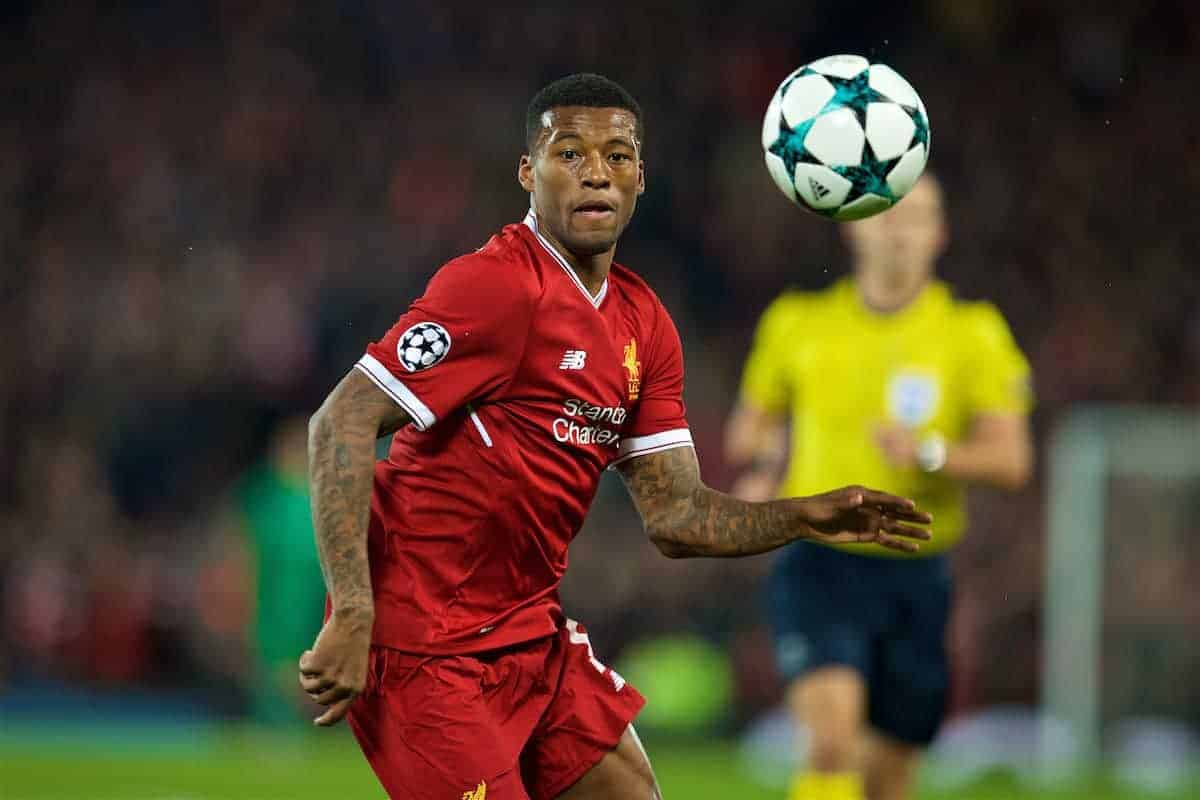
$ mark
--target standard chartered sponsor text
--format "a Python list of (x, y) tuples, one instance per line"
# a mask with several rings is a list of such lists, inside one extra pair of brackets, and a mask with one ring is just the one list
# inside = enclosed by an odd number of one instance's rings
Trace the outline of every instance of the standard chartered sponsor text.
[(553, 435), (557, 442), (579, 445), (597, 445), (617, 447), (620, 441), (619, 428), (627, 416), (627, 410), (622, 406), (599, 406), (580, 399), (571, 398), (563, 402), (562, 411), (565, 416), (555, 419), (551, 426)]

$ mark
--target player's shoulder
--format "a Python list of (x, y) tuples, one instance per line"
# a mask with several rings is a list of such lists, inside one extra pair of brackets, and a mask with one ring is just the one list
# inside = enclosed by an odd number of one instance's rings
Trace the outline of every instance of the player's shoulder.
[(788, 288), (774, 298), (763, 313), (764, 322), (778, 329), (793, 329), (812, 321), (819, 316), (836, 311), (845, 305), (846, 286), (844, 281), (839, 281), (831, 285), (818, 289)]
[(620, 313), (633, 321), (634, 327), (648, 342), (665, 343), (674, 342), (676, 348), (680, 346), (678, 330), (671, 314), (655, 290), (642, 277), (623, 265), (613, 262), (609, 271), (606, 303), (617, 302), (622, 305)]
[(668, 327), (674, 326), (674, 321), (669, 311), (657, 293), (644, 278), (626, 266), (613, 262), (608, 277), (608, 292), (620, 299), (632, 316), (641, 320), (651, 328)]
[(785, 299), (789, 304), (789, 309), (799, 312), (833, 308), (840, 308), (855, 300), (857, 296), (851, 280), (847, 278), (842, 278), (829, 285), (815, 289), (807, 289), (793, 288), (781, 295), (781, 299)]
[(619, 294), (627, 301), (647, 311), (655, 311), (665, 308), (658, 295), (645, 279), (631, 269), (614, 261), (611, 265), (608, 278), (609, 290)]
[(1010, 326), (1001, 310), (994, 302), (984, 299), (962, 299), (947, 289), (947, 309), (954, 341), (960, 343), (961, 347), (972, 350), (979, 347), (1011, 349), (1016, 346)]
[(542, 294), (544, 281), (536, 260), (529, 251), (528, 243), (524, 241), (515, 225), (508, 225), (475, 251), (458, 256), (445, 263), (434, 276), (434, 281), (458, 288), (469, 289), (476, 293), (486, 293), (496, 298), (525, 297), (533, 301)]
[(1007, 331), (1008, 325), (1002, 312), (994, 302), (984, 299), (964, 299), (955, 294), (952, 288), (940, 283), (938, 287), (944, 293), (947, 312), (960, 329), (970, 331), (991, 331), (1000, 330)]

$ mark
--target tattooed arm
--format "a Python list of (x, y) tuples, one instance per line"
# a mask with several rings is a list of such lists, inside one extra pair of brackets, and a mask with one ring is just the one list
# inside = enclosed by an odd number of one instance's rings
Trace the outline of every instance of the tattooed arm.
[(367, 552), (367, 536), (374, 471), (376, 438), (395, 431), (410, 421), (406, 413), (364, 374), (355, 368), (337, 385), (310, 421), (308, 450), (311, 502), (316, 543), (326, 586), (330, 596), (332, 613), (313, 646), (300, 658), (301, 684), (316, 702), (330, 708), (314, 721), (323, 726), (338, 722), (363, 687), (374, 616), (374, 608)]
[(674, 558), (704, 556), (745, 556), (766, 552), (801, 538), (828, 543), (873, 542), (896, 550), (916, 551), (920, 540), (931, 538), (928, 531), (912, 524), (922, 525), (930, 523), (930, 516), (917, 510), (911, 501), (861, 487), (848, 487), (812, 497), (756, 502), (743, 501), (711, 489), (701, 482), (695, 451), (689, 447), (680, 447), (631, 459), (618, 466), (650, 538), (666, 556)]
[(375, 461), (375, 442), (379, 437), (395, 431), (409, 421), (407, 414), (363, 373), (355, 368), (338, 384), (310, 420), (308, 448), (311, 501), (316, 541), (322, 569), (334, 613), (357, 617), (373, 617), (373, 603), (367, 559), (366, 539)]

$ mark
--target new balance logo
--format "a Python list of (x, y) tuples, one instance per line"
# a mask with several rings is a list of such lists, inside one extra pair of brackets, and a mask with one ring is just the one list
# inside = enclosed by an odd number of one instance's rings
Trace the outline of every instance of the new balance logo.
[(559, 370), (579, 370), (584, 368), (587, 354), (584, 350), (566, 350), (559, 365)]
[(830, 193), (830, 189), (825, 186), (812, 177), (808, 178), (811, 189), (818, 200), (822, 199)]

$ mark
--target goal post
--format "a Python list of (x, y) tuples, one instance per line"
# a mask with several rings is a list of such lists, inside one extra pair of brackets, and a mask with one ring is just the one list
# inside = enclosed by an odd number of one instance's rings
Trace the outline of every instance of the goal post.
[(1106, 533), (1112, 482), (1117, 478), (1185, 483), (1200, 479), (1200, 411), (1166, 407), (1077, 407), (1056, 428), (1048, 448), (1048, 470), (1041, 683), (1044, 741), (1049, 741), (1054, 727), (1066, 724), (1078, 745), (1076, 765), (1052, 763), (1057, 756), (1042, 747), (1042, 766), (1057, 773), (1065, 767), (1085, 767), (1101, 762), (1103, 728), (1101, 671), (1104, 612)]

